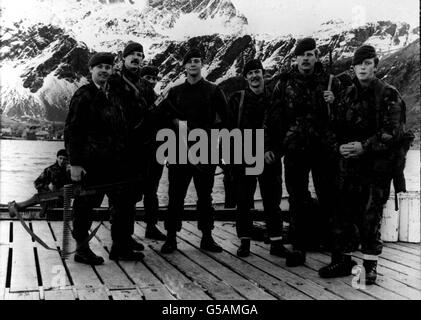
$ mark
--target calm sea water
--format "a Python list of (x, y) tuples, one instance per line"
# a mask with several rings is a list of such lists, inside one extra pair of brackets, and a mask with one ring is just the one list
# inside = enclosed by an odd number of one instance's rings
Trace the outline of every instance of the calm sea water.
[[(12, 200), (21, 201), (25, 200), (36, 192), (32, 182), (37, 178), (44, 168), (54, 163), (56, 156), (56, 152), (60, 149), (65, 148), (63, 142), (53, 141), (37, 141), (15, 140), (0, 140), (0, 203), (3, 204)], [(407, 187), (409, 191), (420, 191), (420, 150), (410, 150), (408, 156), (405, 172), (407, 183)], [(214, 202), (224, 202), (224, 193), (222, 180), (223, 176), (218, 174), (215, 179), (215, 183), (213, 191), (213, 198)], [(158, 192), (160, 203), (162, 205), (166, 205), (168, 201), (167, 192), (168, 188), (167, 171), (165, 168)], [(186, 199), (186, 203), (196, 203), (196, 196), (193, 184), (191, 184)], [(260, 198), (260, 194), (256, 191), (255, 198)], [(103, 205), (108, 204), (105, 198)]]

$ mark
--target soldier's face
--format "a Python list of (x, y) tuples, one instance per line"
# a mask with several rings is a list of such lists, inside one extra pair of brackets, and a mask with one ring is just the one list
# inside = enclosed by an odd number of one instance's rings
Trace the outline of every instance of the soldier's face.
[(375, 73), (377, 70), (377, 68), (375, 64), (375, 58), (370, 58), (372, 59), (366, 59), (360, 64), (354, 66), (354, 70), (355, 74), (359, 81), (364, 82), (370, 81), (371, 80), (375, 77)]
[(142, 62), (143, 62), (144, 56), (143, 52), (135, 51), (133, 52), (124, 58), (124, 63), (126, 68), (130, 70), (136, 70), (140, 67)]
[(108, 64), (100, 64), (89, 68), (90, 71), (92, 76), (92, 80), (96, 83), (101, 85), (102, 84), (106, 82), (112, 73), (112, 65)]
[(312, 50), (305, 51), (303, 55), (298, 55), (297, 58), (298, 69), (301, 71), (308, 73), (308, 72), (312, 72), (314, 69), (315, 64), (317, 61), (317, 54), (316, 49)]
[(246, 77), (246, 79), (250, 87), (255, 88), (257, 88), (263, 85), (264, 84), (263, 71), (262, 69), (254, 69), (256, 70), (251, 70), (247, 72)]
[(200, 58), (191, 58), (191, 59), (187, 61), (185, 65), (185, 69), (188, 75), (193, 76), (197, 76), (201, 74), (201, 70), (203, 65), (202, 63), (202, 59)]
[(57, 162), (59, 166), (62, 166), (66, 165), (67, 161), (67, 157), (63, 156), (58, 156), (57, 158)]

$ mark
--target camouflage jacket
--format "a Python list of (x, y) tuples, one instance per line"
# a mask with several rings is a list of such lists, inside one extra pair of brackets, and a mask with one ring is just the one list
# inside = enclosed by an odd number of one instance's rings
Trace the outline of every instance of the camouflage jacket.
[(70, 184), (71, 182), (69, 173), (66, 169), (66, 165), (60, 167), (56, 161), (54, 164), (44, 169), (40, 176), (34, 181), (34, 186), (39, 192), (44, 191), (50, 191), (48, 187), (51, 182), (55, 188), (58, 189), (62, 188), (66, 184)]
[(335, 99), (334, 103), (329, 105), (324, 101), (323, 92), (328, 89), (329, 75), (323, 71), (321, 64), (317, 64), (317, 67), (312, 75), (306, 77), (300, 74), (296, 67), (289, 72), (281, 75), (279, 80), (274, 89), (272, 100), (272, 105), (266, 116), (265, 123), (265, 149), (283, 153), (315, 149), (324, 152), (332, 153), (335, 148), (335, 139), (331, 120), (334, 116), (336, 111), (336, 106), (340, 90), (340, 82), (333, 77), (331, 89), (334, 93)]
[(142, 144), (150, 140), (154, 137), (154, 124), (151, 118), (151, 113), (156, 99), (156, 95), (151, 84), (137, 75), (130, 73), (123, 66), (123, 70), (119, 73), (113, 74), (109, 79), (106, 87), (107, 97), (115, 107), (124, 110), (126, 116), (132, 148), (140, 150)]
[(120, 106), (112, 104), (107, 98), (104, 92), (92, 82), (83, 86), (76, 91), (71, 100), (67, 117), (65, 122), (64, 135), (65, 145), (69, 155), (70, 164), (85, 167), (90, 167), (105, 166), (111, 164), (118, 164), (126, 161), (130, 157), (129, 150), (129, 129), (126, 115), (124, 111)]
[(391, 150), (400, 140), (403, 133), (403, 128), (405, 113), (404, 114), (405, 107), (399, 93), (395, 88), (376, 78), (367, 88), (362, 88), (357, 79), (354, 79), (353, 84), (345, 89), (338, 104), (338, 110), (335, 122), (335, 128), (338, 144), (344, 144), (349, 142), (358, 141), (362, 143), (365, 153), (370, 154), (382, 152)]

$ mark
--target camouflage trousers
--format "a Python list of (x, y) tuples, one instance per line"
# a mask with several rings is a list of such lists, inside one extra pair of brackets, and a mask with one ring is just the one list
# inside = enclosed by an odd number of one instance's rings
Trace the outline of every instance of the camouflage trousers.
[(389, 196), (391, 179), (387, 178), (387, 175), (376, 175), (363, 161), (358, 159), (348, 160), (344, 159), (340, 161), (340, 172), (338, 176), (338, 186), (336, 198), (333, 232), (333, 251), (344, 253), (349, 253), (357, 250), (361, 244), (361, 252), (366, 255), (380, 255), (383, 247), (380, 230), (383, 213), (383, 208)]

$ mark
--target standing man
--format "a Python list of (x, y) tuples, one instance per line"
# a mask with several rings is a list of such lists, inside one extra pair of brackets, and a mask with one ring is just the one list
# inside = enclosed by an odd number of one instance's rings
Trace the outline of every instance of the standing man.
[[(253, 225), (253, 219), (250, 209), (250, 204), (249, 199), (253, 199), (255, 189), (258, 180), (263, 201), (265, 217), (266, 217), (266, 226), (271, 244), (270, 253), (274, 255), (285, 257), (287, 251), (282, 243), (282, 221), (280, 209), (279, 207), (282, 195), (282, 169), (281, 154), (278, 153), (271, 164), (265, 164), (263, 173), (258, 176), (250, 175), (246, 175), (244, 165), (234, 165), (234, 177), (237, 190), (237, 220), (236, 222), (237, 234), (241, 240), (241, 244), (237, 252), (238, 256), (245, 257), (250, 254), (250, 241), (252, 237)], [(262, 129), (265, 115), (270, 106), (271, 95), (265, 86), (264, 79), (264, 69), (260, 60), (254, 59), (246, 63), (243, 70), (243, 75), (249, 86), (244, 90), (238, 91), (233, 94), (229, 101), (229, 109), (233, 112), (230, 122), (230, 128), (249, 129)], [(256, 143), (256, 141), (248, 141), (248, 143)]]
[(274, 90), (273, 97), (273, 114), (268, 117), (268, 127), (278, 133), (278, 140), (274, 134), (268, 135), (265, 157), (266, 163), (272, 163), (276, 157), (274, 150), (281, 148), (285, 155), (284, 161), (286, 186), (289, 196), (290, 209), (292, 218), (291, 229), (291, 237), (294, 250), (287, 258), (286, 264), (291, 267), (305, 264), (305, 253), (310, 243), (320, 239), (309, 239), (309, 234), (315, 227), (311, 221), (316, 221), (312, 216), (312, 199), (308, 188), (310, 171), (311, 171), (315, 189), (324, 216), (318, 217), (322, 230), (316, 230), (325, 238), (329, 233), (329, 219), (333, 213), (333, 206), (331, 202), (334, 173), (332, 169), (335, 163), (334, 142), (331, 127), (330, 119), (339, 85), (336, 79), (332, 80), (331, 90), (328, 86), (330, 76), (323, 71), (322, 65), (318, 60), (318, 53), (315, 40), (311, 38), (305, 38), (298, 42), (294, 52), (298, 64), (288, 73), (282, 75)]
[(319, 269), (319, 275), (324, 278), (340, 277), (350, 275), (353, 267), (357, 263), (351, 259), (351, 253), (357, 250), (360, 243), (363, 256), (363, 265), (365, 269), (366, 283), (373, 284), (377, 276), (376, 270), (378, 257), (382, 251), (380, 227), (384, 205), (389, 197), (391, 180), (393, 176), (395, 153), (403, 135), (405, 116), (405, 105), (396, 89), (376, 77), (377, 66), (379, 61), (374, 48), (368, 45), (364, 45), (356, 50), (352, 62), (356, 78), (346, 90), (339, 104), (336, 129), (340, 159), (340, 172), (338, 180), (339, 194), (338, 209), (335, 216), (334, 245), (330, 265)]
[[(146, 161), (145, 170), (144, 198), (145, 218), (147, 225), (145, 233), (145, 237), (151, 239), (165, 241), (166, 237), (156, 226), (158, 221), (159, 207), (159, 201), (157, 193), (158, 192), (159, 184), (163, 171), (164, 165), (159, 163), (156, 159), (156, 151), (159, 146), (155, 139), (157, 131), (159, 127), (155, 120), (155, 126), (151, 130), (149, 137), (149, 141), (145, 144)], [(159, 69), (155, 66), (149, 65), (140, 69), (139, 75), (151, 84), (153, 89), (158, 81)], [(156, 93), (155, 96), (157, 98)]]
[[(71, 100), (68, 115), (66, 119), (64, 134), (66, 148), (68, 152), (71, 168), (71, 177), (74, 182), (89, 186), (114, 183), (133, 179), (130, 170), (131, 155), (129, 151), (129, 132), (127, 122), (127, 116), (122, 109), (118, 108), (107, 99), (105, 91), (106, 83), (111, 74), (114, 57), (108, 53), (97, 53), (91, 57), (88, 64), (92, 79), (89, 84), (83, 86), (77, 90)], [(131, 231), (133, 227), (133, 221), (134, 213), (132, 187), (125, 188), (107, 192), (107, 196), (113, 204), (115, 213), (111, 230), (111, 235), (113, 242), (110, 254), (110, 260), (139, 260), (143, 258), (143, 254), (134, 250), (132, 244)], [(73, 204), (74, 217), (73, 224), (73, 236), (77, 243), (77, 251), (74, 257), (76, 262), (95, 265), (102, 264), (105, 260), (93, 253), (86, 241), (92, 222), (92, 209), (100, 203), (104, 195), (97, 194), (92, 196), (76, 197)]]
[[(142, 199), (144, 193), (144, 203), (146, 214), (145, 220), (147, 224), (145, 237), (160, 240), (165, 240), (165, 236), (157, 229), (156, 224), (158, 220), (158, 200), (156, 194), (162, 172), (162, 166), (157, 163), (155, 159), (155, 154), (152, 149), (155, 144), (156, 129), (151, 114), (156, 97), (150, 82), (144, 79), (145, 73), (141, 65), (144, 58), (143, 48), (140, 43), (130, 42), (125, 48), (123, 52), (123, 63), (122, 70), (109, 78), (108, 85), (108, 96), (112, 103), (126, 112), (129, 129), (130, 148), (132, 155), (132, 164), (133, 173), (138, 177), (143, 179), (143, 184), (138, 186), (138, 194), (134, 201), (133, 206)], [(132, 242), (137, 250), (142, 250), (143, 244)]]
[[(182, 84), (174, 87), (169, 90), (167, 98), (162, 103), (161, 108), (174, 125), (174, 130), (178, 133), (178, 127), (187, 122), (188, 129), (200, 128), (206, 131), (210, 138), (210, 129), (219, 127), (216, 122), (218, 114), (221, 121), (220, 127), (226, 127), (227, 121), (227, 104), (222, 90), (202, 77), (201, 72), (203, 65), (203, 57), (201, 51), (196, 48), (191, 48), (184, 57), (183, 62), (187, 76), (186, 81)], [(190, 182), (193, 178), (198, 199), (197, 204), (197, 210), (199, 214), (198, 229), (202, 231), (201, 249), (213, 252), (221, 252), (222, 248), (214, 241), (211, 234), (214, 222), (213, 217), (212, 199), (211, 195), (214, 183), (215, 165), (210, 164), (210, 158), (207, 164), (171, 164), (168, 169), (169, 191), (169, 198), (168, 213), (165, 223), (165, 227), (167, 231), (167, 239), (161, 250), (162, 253), (171, 253), (177, 249), (176, 233), (181, 230), (184, 201)]]

